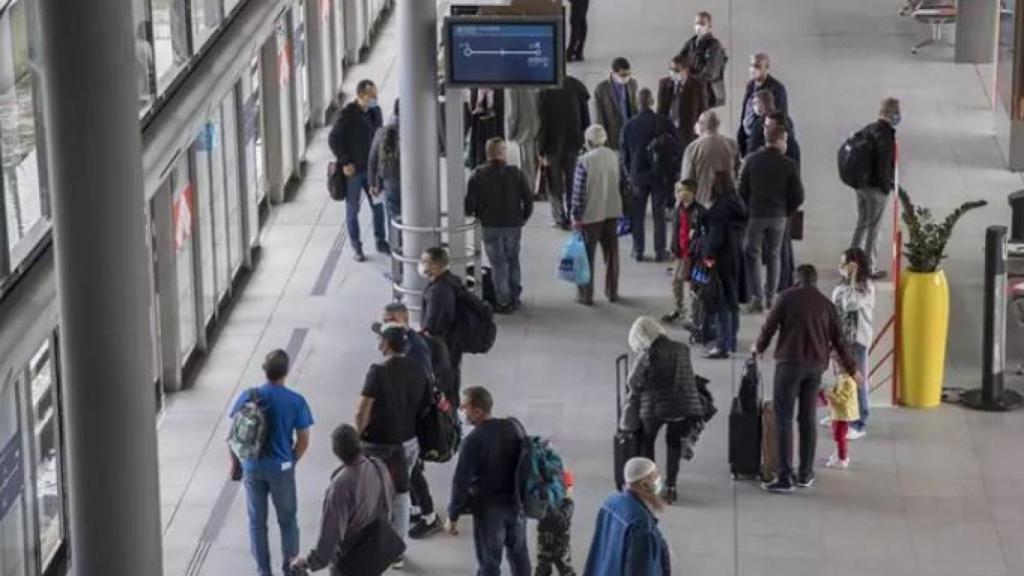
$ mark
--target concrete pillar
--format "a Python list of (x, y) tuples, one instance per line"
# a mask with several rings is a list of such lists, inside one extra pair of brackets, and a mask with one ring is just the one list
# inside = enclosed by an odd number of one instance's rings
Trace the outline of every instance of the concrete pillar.
[[(433, 47), (437, 46), (437, 16), (435, 2), (420, 0), (397, 0), (399, 51), (400, 143), (402, 183), (402, 218), (405, 225), (420, 228), (437, 227), (440, 222), (439, 167), (437, 87), (437, 57)], [(403, 254), (416, 259), (423, 251), (437, 242), (437, 235), (405, 232), (403, 236)], [(403, 269), (403, 288), (407, 290), (422, 290), (426, 283), (418, 274), (414, 263), (406, 263)], [(409, 303), (415, 308), (420, 304), (418, 297)]]
[(997, 31), (999, 24), (1000, 4), (999, 0), (959, 0), (955, 39), (955, 63), (992, 64), (995, 55)]
[[(464, 104), (467, 92), (463, 89), (450, 89), (446, 91), (445, 106), (445, 139), (447, 147), (446, 166), (447, 208), (448, 215), (447, 224), (453, 231), (463, 226), (466, 220), (464, 206), (467, 185), (466, 172), (463, 161), (464, 153)], [(453, 259), (464, 258), (467, 254), (467, 238), (465, 233), (453, 232), (448, 239), (450, 254)], [(466, 276), (465, 264), (454, 264), (451, 269), (456, 275)]]
[(74, 572), (77, 576), (130, 576), (163, 574), (155, 406), (152, 376), (152, 337), (149, 318), (149, 243), (147, 238), (132, 8), (130, 0), (40, 0), (39, 5), (43, 59), (44, 123), (48, 146), (50, 191), (54, 206), (54, 245), (59, 299), (69, 473), (70, 535)]
[(311, 122), (315, 128), (325, 125), (325, 112), (333, 97), (332, 92), (330, 46), (328, 40), (330, 36), (330, 22), (331, 4), (329, 0), (307, 0), (305, 4), (306, 46), (306, 56)]

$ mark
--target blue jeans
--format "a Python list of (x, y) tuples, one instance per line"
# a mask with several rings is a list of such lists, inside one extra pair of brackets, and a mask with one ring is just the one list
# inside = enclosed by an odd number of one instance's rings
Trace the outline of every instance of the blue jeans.
[(725, 304), (718, 307), (715, 314), (718, 325), (718, 338), (717, 345), (719, 349), (728, 352), (736, 352), (737, 348), (737, 337), (739, 329), (739, 312), (738, 308), (729, 304)]
[(506, 307), (518, 302), (522, 291), (520, 261), (521, 227), (489, 227), (483, 229), (483, 241), (487, 255), (492, 267), (493, 277), (498, 304)]
[(850, 423), (851, 428), (859, 431), (865, 429), (870, 412), (869, 403), (869, 375), (868, 349), (859, 344), (854, 344), (853, 349), (858, 368), (863, 376), (863, 382), (858, 385), (858, 402), (860, 418), (856, 421)]
[(257, 563), (260, 576), (272, 576), (267, 524), (268, 514), (268, 495), (273, 504), (281, 533), (282, 563), (286, 572), (291, 560), (299, 555), (299, 529), (297, 521), (297, 499), (294, 467), (286, 471), (254, 470), (244, 472), (244, 485), (247, 498), (251, 551)]
[[(346, 185), (346, 220), (350, 242), (354, 250), (362, 250), (359, 216), (363, 196), (368, 192), (368, 181), (366, 172), (358, 172), (352, 176), (345, 179)], [(377, 204), (372, 204), (374, 234), (377, 242), (385, 242), (385, 219), (383, 203)]]
[(401, 247), (398, 238), (398, 231), (392, 227), (392, 220), (397, 217), (401, 218), (401, 196), (400, 191), (385, 188), (383, 193), (385, 197), (384, 208), (385, 208), (387, 237), (389, 243), (394, 247)]
[(530, 576), (532, 570), (526, 532), (526, 519), (518, 513), (511, 504), (501, 505), (492, 504), (480, 506), (474, 514), (474, 543), (478, 564), (477, 576), (500, 576), (503, 549), (507, 551), (512, 576)]

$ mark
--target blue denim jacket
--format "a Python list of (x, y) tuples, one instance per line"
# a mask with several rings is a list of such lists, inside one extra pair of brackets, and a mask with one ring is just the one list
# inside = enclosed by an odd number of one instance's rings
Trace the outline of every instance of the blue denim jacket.
[(637, 496), (627, 490), (610, 496), (603, 503), (597, 519), (590, 551), (583, 576), (667, 576), (671, 574), (668, 547), (658, 527), (658, 520)]

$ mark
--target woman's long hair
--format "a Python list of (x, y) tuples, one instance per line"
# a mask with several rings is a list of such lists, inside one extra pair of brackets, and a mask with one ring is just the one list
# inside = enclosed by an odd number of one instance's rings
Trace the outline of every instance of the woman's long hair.
[(733, 176), (727, 171), (717, 171), (714, 175), (713, 181), (710, 193), (710, 199), (713, 204), (721, 198), (737, 196)]
[(846, 250), (843, 254), (843, 264), (853, 263), (856, 264), (856, 272), (854, 278), (851, 279), (855, 288), (862, 292), (867, 292), (870, 280), (868, 259), (866, 253), (861, 248), (853, 247)]

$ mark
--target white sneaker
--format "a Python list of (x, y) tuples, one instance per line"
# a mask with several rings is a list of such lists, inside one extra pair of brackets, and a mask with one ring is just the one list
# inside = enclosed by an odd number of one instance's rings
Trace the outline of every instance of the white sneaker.
[(830, 427), (831, 425), (832, 420), (830, 415), (826, 415), (826, 416), (819, 420), (819, 426), (826, 427)]
[(847, 440), (858, 440), (864, 438), (866, 435), (866, 430), (862, 429), (861, 430), (857, 430), (853, 428), (850, 428), (847, 433)]
[(845, 459), (840, 459), (837, 454), (833, 454), (829, 456), (826, 462), (825, 466), (829, 468), (848, 469), (850, 461), (849, 458)]

